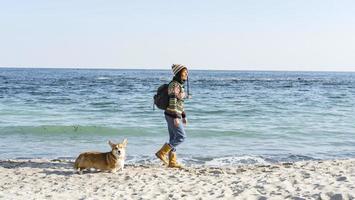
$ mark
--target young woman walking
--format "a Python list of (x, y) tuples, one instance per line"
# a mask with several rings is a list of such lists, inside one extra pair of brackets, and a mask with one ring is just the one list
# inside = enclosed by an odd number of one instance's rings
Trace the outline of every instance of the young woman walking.
[(162, 147), (156, 154), (157, 157), (165, 163), (168, 167), (175, 168), (181, 168), (182, 166), (177, 162), (176, 155), (176, 147), (184, 141), (186, 137), (186, 134), (183, 125), (187, 126), (187, 121), (186, 114), (184, 110), (184, 100), (187, 96), (184, 90), (184, 84), (188, 79), (188, 72), (187, 68), (183, 65), (177, 64), (173, 64), (172, 69), (174, 76), (168, 87), (169, 104), (167, 108), (164, 113), (168, 128), (169, 136), (169, 143), (165, 143)]

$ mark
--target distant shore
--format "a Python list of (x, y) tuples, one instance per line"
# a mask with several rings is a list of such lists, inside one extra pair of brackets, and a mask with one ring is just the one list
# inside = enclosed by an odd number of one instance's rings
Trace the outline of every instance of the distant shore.
[(127, 165), (124, 171), (115, 174), (91, 171), (80, 175), (74, 172), (72, 166), (73, 160), (0, 160), (0, 199), (355, 199), (355, 158), (346, 160), (304, 161), (293, 163), (284, 163), (269, 165), (253, 165), (226, 167), (188, 167), (182, 170), (168, 169), (163, 166), (153, 165)]

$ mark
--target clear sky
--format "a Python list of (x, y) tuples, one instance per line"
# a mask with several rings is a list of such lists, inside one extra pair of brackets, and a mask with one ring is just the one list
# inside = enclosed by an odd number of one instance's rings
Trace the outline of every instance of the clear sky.
[(45, 0), (0, 0), (0, 67), (28, 67), (115, 68), (169, 68), (172, 63), (186, 64), (192, 69), (276, 70), (306, 70), (355, 71), (355, 0), (349, 0), (154, 0), (129, 0), (125, 1), (115, 0), (94, 1), (88, 0), (59, 0), (55, 1)]

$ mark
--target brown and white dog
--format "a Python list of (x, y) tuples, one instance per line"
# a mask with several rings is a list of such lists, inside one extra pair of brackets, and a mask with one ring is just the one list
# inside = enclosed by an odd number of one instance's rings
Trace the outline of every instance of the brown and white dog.
[(74, 167), (81, 175), (83, 170), (87, 169), (94, 168), (101, 171), (117, 172), (119, 170), (123, 170), (124, 166), (126, 149), (127, 143), (127, 139), (124, 139), (122, 143), (115, 144), (110, 141), (109, 142), (110, 147), (111, 145), (112, 151), (103, 153), (99, 152), (85, 152), (80, 154), (76, 160), (74, 164)]

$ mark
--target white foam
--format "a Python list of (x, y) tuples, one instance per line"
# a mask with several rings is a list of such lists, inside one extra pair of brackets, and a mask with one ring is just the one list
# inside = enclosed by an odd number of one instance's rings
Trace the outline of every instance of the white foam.
[(215, 158), (210, 161), (206, 161), (205, 165), (212, 166), (224, 166), (239, 165), (256, 164), (260, 164), (264, 165), (271, 164), (262, 158), (254, 156), (228, 156), (226, 157)]
[(99, 77), (95, 79), (99, 80), (110, 80), (112, 78), (108, 77)]

